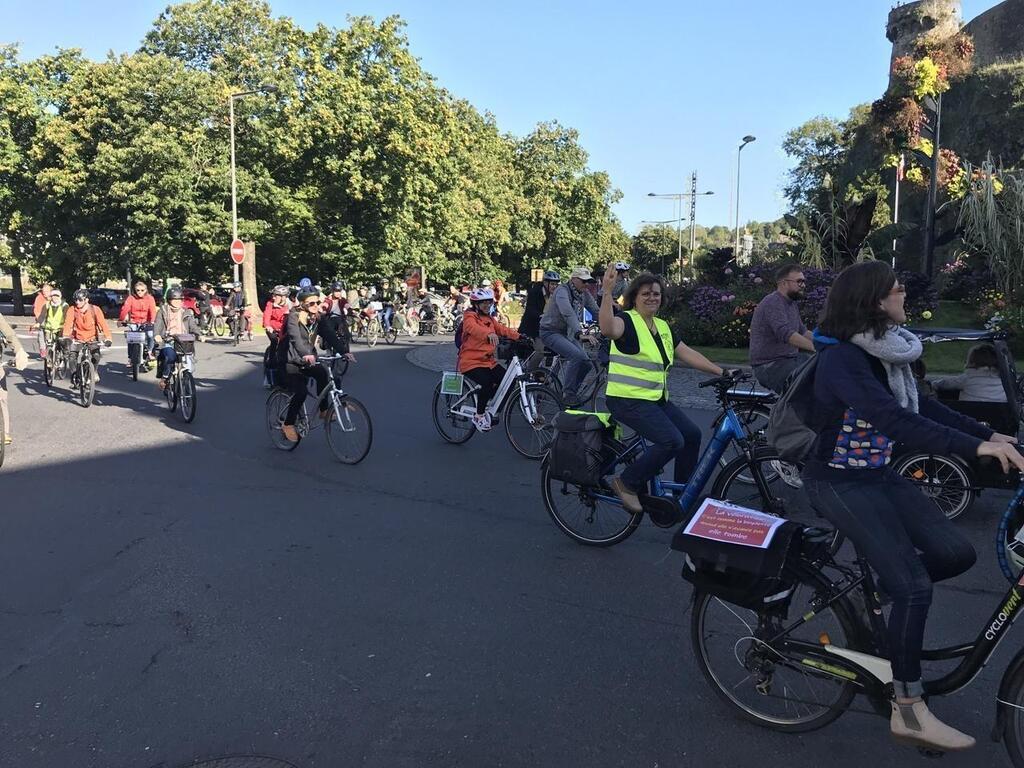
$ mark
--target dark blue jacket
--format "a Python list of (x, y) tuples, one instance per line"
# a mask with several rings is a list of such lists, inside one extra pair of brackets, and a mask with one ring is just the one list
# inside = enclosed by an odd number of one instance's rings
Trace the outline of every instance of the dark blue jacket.
[(991, 438), (992, 430), (928, 397), (920, 397), (918, 414), (901, 407), (890, 390), (884, 368), (879, 360), (855, 345), (815, 333), (815, 345), (818, 352), (817, 369), (814, 384), (815, 409), (822, 417), (822, 427), (804, 472), (808, 477), (836, 482), (882, 480), (892, 452), (892, 443), (897, 442), (910, 449), (958, 455), (966, 459), (975, 458), (980, 443)]

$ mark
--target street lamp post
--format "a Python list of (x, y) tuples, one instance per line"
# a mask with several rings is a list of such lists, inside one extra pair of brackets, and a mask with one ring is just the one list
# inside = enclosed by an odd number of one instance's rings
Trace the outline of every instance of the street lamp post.
[[(232, 210), (232, 240), (238, 240), (237, 197), (235, 144), (235, 124), (234, 101), (239, 98), (249, 95), (260, 93), (268, 94), (277, 92), (277, 87), (270, 84), (262, 84), (258, 89), (230, 94), (229, 101), (230, 145), (231, 202)], [(233, 264), (233, 282), (239, 282), (239, 264)]]
[(739, 249), (740, 243), (739, 230), (740, 212), (739, 214), (740, 182), (740, 165), (743, 148), (748, 144), (756, 141), (756, 136), (748, 135), (743, 137), (742, 142), (738, 149), (737, 158), (736, 197), (734, 260), (738, 261), (740, 252)]
[[(679, 206), (679, 214), (677, 231), (678, 245), (677, 257), (678, 261), (680, 283), (682, 280), (683, 269), (682, 262), (682, 230), (681, 225), (683, 220), (682, 213), (683, 198), (690, 198), (694, 201), (697, 196), (704, 196), (713, 195), (714, 191), (706, 191), (704, 192), (672, 193), (666, 194), (648, 193), (648, 197), (659, 198), (668, 198), (676, 200)], [(691, 261), (691, 270), (695, 269), (692, 251), (690, 255)], [(695, 220), (695, 215), (690, 218)]]

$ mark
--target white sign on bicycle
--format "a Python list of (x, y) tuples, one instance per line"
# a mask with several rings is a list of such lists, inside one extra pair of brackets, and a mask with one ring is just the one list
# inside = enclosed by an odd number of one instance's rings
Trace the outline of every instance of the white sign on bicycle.
[(722, 501), (708, 498), (704, 501), (687, 526), (684, 533), (720, 542), (765, 549), (769, 546), (776, 530), (783, 523), (784, 519)]

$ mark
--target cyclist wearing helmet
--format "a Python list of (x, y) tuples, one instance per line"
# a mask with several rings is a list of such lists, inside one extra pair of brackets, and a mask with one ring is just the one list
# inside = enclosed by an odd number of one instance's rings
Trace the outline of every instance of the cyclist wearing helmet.
[(496, 356), (496, 349), (500, 337), (516, 340), (523, 338), (518, 332), (499, 323), (491, 314), (494, 301), (493, 292), (487, 287), (471, 292), (470, 299), (471, 308), (464, 313), (462, 324), (462, 341), (458, 358), (458, 371), (482, 388), (477, 394), (476, 411), (473, 421), (479, 431), (491, 430), (491, 417), (485, 411), (488, 403), (496, 392), (505, 373), (505, 368), (499, 365)]
[(208, 332), (213, 318), (212, 299), (214, 293), (211, 286), (208, 282), (200, 282), (198, 291), (196, 295), (196, 305), (199, 315), (201, 328), (206, 329)]
[[(66, 338), (85, 343), (99, 341), (102, 334), (104, 346), (109, 347), (112, 343), (112, 336), (103, 314), (98, 307), (90, 305), (88, 290), (80, 289), (74, 292), (73, 297), (74, 305), (66, 314), (62, 334)], [(99, 382), (99, 371), (100, 351), (97, 349), (92, 351), (92, 358), (94, 373), (94, 382)]]
[[(291, 310), (285, 322), (277, 354), (278, 369), (284, 374), (285, 384), (292, 393), (292, 398), (282, 426), (283, 435), (291, 442), (298, 442), (299, 436), (294, 426), (307, 394), (307, 380), (311, 378), (316, 381), (319, 395), (328, 383), (328, 371), (317, 362), (316, 340), (318, 335), (324, 344), (338, 354), (346, 355), (351, 362), (355, 359), (349, 351), (347, 336), (341, 337), (334, 333), (331, 322), (326, 322), (321, 312), (323, 304), (318, 291), (311, 289), (302, 289), (298, 295), (298, 306)], [(324, 420), (330, 415), (328, 411), (321, 411), (320, 415)]]
[(248, 340), (252, 341), (251, 324), (251, 314), (248, 308), (247, 300), (243, 291), (241, 282), (234, 282), (232, 288), (232, 292), (227, 301), (224, 308), (226, 314), (229, 319), (234, 318), (236, 314), (241, 313), (244, 319), (244, 330), (248, 337)]
[[(24, 370), (28, 363), (27, 354), (23, 346), (15, 334), (14, 330), (5, 317), (0, 314), (0, 336), (4, 337), (7, 343), (12, 344), (15, 354), (15, 367), (19, 370)], [(3, 426), (3, 440), (5, 445), (11, 444), (12, 440), (10, 428), (10, 421), (7, 392), (6, 378), (2, 361), (0, 361), (0, 416)], [(48, 300), (52, 302), (52, 292)]]
[(277, 349), (284, 322), (290, 310), (288, 303), (289, 288), (282, 285), (278, 285), (273, 288), (271, 297), (265, 305), (262, 323), (269, 341), (269, 345), (264, 355), (264, 385), (267, 389), (272, 385)]
[(192, 312), (183, 309), (184, 291), (178, 286), (172, 286), (167, 293), (167, 302), (158, 310), (154, 326), (155, 341), (160, 348), (157, 366), (157, 382), (160, 389), (165, 389), (176, 361), (176, 353), (173, 346), (173, 340), (175, 336), (187, 334), (198, 335), (199, 329), (195, 316)]
[(587, 285), (595, 282), (589, 269), (581, 266), (572, 270), (569, 283), (561, 285), (557, 288), (548, 303), (540, 322), (540, 336), (545, 346), (568, 362), (563, 390), (567, 403), (575, 403), (578, 389), (587, 375), (589, 358), (579, 342), (584, 311), (588, 311), (596, 318), (600, 309), (594, 297), (587, 289)]
[(548, 301), (551, 296), (558, 287), (561, 280), (559, 273), (553, 270), (549, 270), (544, 273), (542, 281), (533, 284), (528, 291), (523, 315), (518, 329), (520, 333), (535, 338), (540, 335), (540, 322)]
[(337, 335), (349, 341), (349, 332), (347, 318), (350, 312), (350, 305), (346, 297), (345, 285), (339, 281), (334, 281), (330, 287), (331, 294), (324, 300), (319, 312), (323, 322), (330, 324), (332, 331)]

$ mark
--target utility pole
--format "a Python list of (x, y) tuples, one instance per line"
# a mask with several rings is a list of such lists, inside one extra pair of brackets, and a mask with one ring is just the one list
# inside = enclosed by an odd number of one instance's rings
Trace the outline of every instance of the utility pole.
[(937, 200), (937, 185), (940, 166), (941, 114), (942, 98), (941, 94), (934, 99), (926, 97), (923, 104), (926, 117), (926, 121), (921, 125), (921, 134), (932, 141), (933, 145), (930, 161), (931, 169), (925, 215), (925, 221), (923, 237), (923, 261), (922, 268), (925, 275), (931, 278), (934, 273), (935, 227), (935, 215)]
[(693, 171), (691, 175), (690, 208), (690, 227), (689, 258), (692, 278), (696, 280), (695, 254), (696, 242), (695, 228), (696, 212), (697, 190), (697, 172)]

